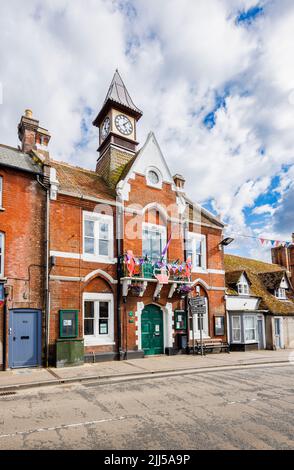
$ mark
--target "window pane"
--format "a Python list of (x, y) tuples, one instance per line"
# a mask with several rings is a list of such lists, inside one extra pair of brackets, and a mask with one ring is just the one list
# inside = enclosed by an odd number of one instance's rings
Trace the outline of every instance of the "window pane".
[(238, 317), (234, 316), (233, 318), (232, 316), (232, 322), (233, 328), (238, 328), (239, 330), (240, 326), (240, 317)]
[(94, 335), (94, 320), (92, 319), (85, 319), (84, 322), (84, 335)]
[(100, 238), (99, 243), (99, 255), (104, 256), (108, 256), (109, 250), (109, 241), (107, 240), (101, 240)]
[(92, 301), (85, 301), (85, 310), (84, 314), (85, 318), (94, 318), (94, 302)]
[(100, 302), (99, 305), (99, 314), (100, 318), (108, 318), (109, 314), (109, 303), (107, 302)]
[(143, 233), (143, 256), (146, 256), (151, 257), (151, 240), (148, 235), (149, 235), (148, 231), (146, 230), (144, 230)]
[(202, 256), (198, 254), (196, 254), (195, 261), (196, 266), (201, 267), (202, 263)]
[(108, 319), (100, 319), (99, 322), (99, 334), (108, 334)]
[(108, 234), (109, 232), (108, 224), (101, 223), (99, 227), (99, 238), (104, 240), (108, 240), (109, 236)]
[(202, 250), (202, 244), (200, 240), (196, 240), (196, 254), (200, 254), (201, 256)]
[(84, 240), (85, 246), (85, 253), (90, 254), (94, 254), (95, 252), (95, 247), (94, 238), (85, 238), (85, 242)]
[(248, 316), (246, 317), (245, 318), (245, 326), (246, 330), (248, 327), (248, 329), (253, 328), (255, 327), (255, 323), (254, 318), (253, 316)]
[(94, 221), (90, 221), (86, 220), (85, 223), (85, 236), (88, 237), (94, 238)]
[(240, 341), (240, 330), (236, 329), (234, 329), (233, 332), (233, 341)]
[(3, 235), (4, 234), (0, 233), (0, 256), (2, 254), (3, 244)]

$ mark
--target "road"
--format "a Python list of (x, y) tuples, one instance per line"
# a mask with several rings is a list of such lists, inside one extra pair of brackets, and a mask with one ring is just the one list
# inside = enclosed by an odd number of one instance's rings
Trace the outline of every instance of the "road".
[(0, 396), (0, 449), (145, 449), (149, 450), (210, 449), (294, 449), (294, 365), (286, 365), (277, 367), (264, 367), (241, 370), (231, 370), (165, 377), (105, 385), (100, 385), (96, 382), (49, 387), (20, 391), (13, 396)]

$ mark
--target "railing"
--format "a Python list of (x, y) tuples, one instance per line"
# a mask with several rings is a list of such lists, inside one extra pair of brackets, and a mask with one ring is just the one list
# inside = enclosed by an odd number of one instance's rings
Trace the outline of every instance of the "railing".
[(166, 275), (170, 281), (191, 282), (191, 268), (190, 264), (184, 261), (176, 260), (167, 260), (162, 258), (152, 259), (145, 257), (126, 254), (122, 258), (122, 275), (125, 277), (151, 279), (156, 279), (158, 275)]

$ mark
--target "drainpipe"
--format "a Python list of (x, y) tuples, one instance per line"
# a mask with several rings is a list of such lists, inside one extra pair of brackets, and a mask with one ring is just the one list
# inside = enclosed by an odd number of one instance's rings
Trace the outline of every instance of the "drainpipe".
[(7, 338), (8, 330), (7, 315), (7, 311), (6, 296), (4, 291), (4, 298), (3, 313), (4, 317), (3, 320), (3, 370), (5, 371), (7, 368)]
[(40, 185), (46, 192), (46, 206), (45, 229), (45, 328), (46, 334), (45, 357), (45, 363), (47, 368), (49, 364), (49, 350), (50, 328), (50, 301), (49, 278), (49, 233), (50, 211), (50, 192), (49, 188), (44, 185), (40, 180), (39, 174), (37, 176), (37, 180)]
[(122, 242), (121, 238), (122, 226), (122, 213), (123, 215), (121, 199), (119, 197), (119, 202), (117, 206), (116, 227), (117, 249), (117, 307), (116, 311), (117, 315), (117, 349), (118, 359), (121, 360), (122, 356), (122, 350), (121, 337), (122, 339), (121, 330), (121, 288), (122, 266)]

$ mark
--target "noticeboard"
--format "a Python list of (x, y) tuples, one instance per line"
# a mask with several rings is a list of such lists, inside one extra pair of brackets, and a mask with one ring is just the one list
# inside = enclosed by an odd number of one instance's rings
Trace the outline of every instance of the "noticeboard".
[(187, 314), (185, 310), (176, 310), (174, 311), (175, 325), (175, 329), (178, 330), (186, 330), (187, 328)]
[(215, 336), (224, 336), (225, 334), (225, 320), (224, 316), (215, 316), (214, 318)]
[(60, 338), (76, 338), (78, 335), (78, 310), (61, 310), (59, 311), (60, 319)]

